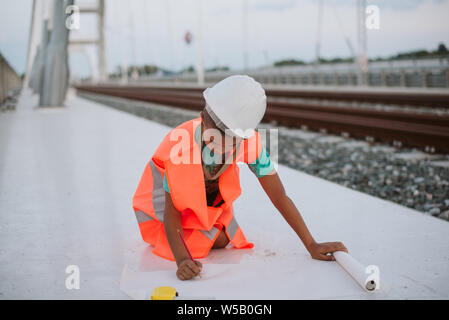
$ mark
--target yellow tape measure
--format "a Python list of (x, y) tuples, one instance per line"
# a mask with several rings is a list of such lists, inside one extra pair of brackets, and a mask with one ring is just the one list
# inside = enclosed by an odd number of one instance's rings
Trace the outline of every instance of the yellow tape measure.
[(175, 288), (168, 286), (160, 286), (162, 287), (157, 287), (152, 291), (151, 296), (151, 300), (174, 300), (178, 295), (178, 294)]

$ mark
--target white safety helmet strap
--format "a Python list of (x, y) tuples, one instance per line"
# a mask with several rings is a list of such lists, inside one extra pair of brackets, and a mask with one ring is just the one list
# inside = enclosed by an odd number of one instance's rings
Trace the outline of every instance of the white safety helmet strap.
[(221, 130), (227, 134), (237, 138), (237, 141), (243, 140), (243, 138), (237, 135), (224, 124), (214, 112), (210, 106), (206, 103), (205, 110), (209, 115), (212, 119), (217, 128)]

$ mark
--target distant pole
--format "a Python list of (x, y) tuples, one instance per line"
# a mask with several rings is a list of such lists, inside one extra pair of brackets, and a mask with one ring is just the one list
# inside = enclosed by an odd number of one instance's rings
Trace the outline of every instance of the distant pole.
[(315, 65), (319, 67), (320, 61), (320, 53), (321, 45), (322, 31), (323, 17), (323, 13), (324, 9), (323, 0), (319, 0), (318, 8), (317, 31), (316, 37), (315, 56)]
[(144, 8), (143, 12), (144, 16), (145, 36), (147, 37), (147, 48), (148, 54), (146, 59), (145, 60), (149, 61), (148, 64), (150, 65), (152, 60), (153, 60), (153, 64), (156, 65), (156, 63), (155, 59), (152, 59), (152, 54), (153, 56), (151, 41), (152, 41), (150, 29), (149, 19), (147, 15), (148, 13), (149, 15), (148, 5), (147, 7), (148, 1), (146, 0), (142, 2), (144, 3)]
[(69, 75), (68, 64), (68, 56), (67, 52), (69, 31), (65, 24), (66, 20), (66, 7), (73, 4), (73, 0), (67, 0), (63, 1), (59, 0), (54, 0), (53, 12), (52, 29), (45, 59), (45, 70), (43, 80), (43, 86), (40, 92), (40, 97), (39, 106), (62, 106), (65, 99), (66, 92), (68, 87), (68, 79)]
[(104, 81), (108, 78), (106, 65), (105, 46), (105, 38), (104, 34), (106, 26), (105, 25), (105, 0), (95, 0), (96, 7), (91, 6), (94, 3), (88, 4), (84, 4), (80, 6), (77, 5), (77, 10), (79, 15), (88, 14), (90, 15), (95, 14), (97, 21), (96, 28), (97, 38), (95, 39), (83, 38), (69, 41), (70, 48), (77, 48), (77, 50), (82, 47), (89, 46), (88, 51), (95, 45), (96, 53), (96, 63), (92, 64), (91, 79), (92, 82)]
[(358, 45), (358, 55), (357, 62), (358, 78), (358, 85), (366, 85), (366, 77), (368, 69), (367, 68), (367, 38), (365, 20), (366, 22), (366, 12), (365, 14), (366, 6), (366, 0), (357, 0), (357, 23)]
[(166, 13), (167, 19), (167, 31), (168, 35), (169, 59), (169, 65), (170, 71), (174, 71), (174, 60), (173, 56), (174, 52), (173, 47), (174, 49), (173, 42), (173, 32), (171, 18), (171, 11), (170, 4), (169, 0), (164, 0)]
[[(122, 31), (119, 35), (120, 50), (121, 66), (121, 81), (120, 81), (122, 85), (126, 85), (128, 82), (128, 74), (127, 55), (126, 36), (126, 32), (124, 33), (122, 28), (121, 32)], [(123, 1), (118, 1), (117, 4), (118, 4), (119, 12), (119, 17), (121, 17), (121, 23), (124, 27), (126, 24), (126, 17), (122, 12), (122, 7)]]
[(268, 52), (265, 48), (265, 50), (263, 50), (263, 54), (265, 61), (265, 65), (268, 66), (269, 64), (269, 60), (270, 62)]
[(38, 94), (42, 91), (46, 59), (46, 55), (49, 39), (50, 32), (48, 29), (48, 23), (49, 23), (48, 19), (44, 19), (42, 22), (41, 41), (36, 54), (34, 61), (30, 78), (30, 86), (33, 90), (33, 92)]
[(354, 50), (354, 48), (350, 39), (347, 33), (346, 33), (338, 13), (336, 5), (337, 0), (334, 0), (333, 7), (333, 9), (336, 20), (343, 35), (345, 40), (345, 42), (348, 48), (353, 61), (356, 61), (356, 54)]
[(128, 83), (128, 68), (126, 58), (126, 47), (123, 45), (121, 45), (121, 84), (125, 84), (124, 85)]
[(243, 36), (242, 40), (243, 58), (243, 68), (245, 72), (248, 68), (248, 1), (246, 0), (242, 0), (242, 30)]
[(197, 5), (198, 27), (198, 32), (197, 51), (198, 51), (197, 56), (197, 81), (199, 85), (204, 85), (205, 75), (204, 76), (203, 54), (203, 48), (202, 27), (202, 0), (197, 0)]
[(100, 81), (104, 81), (107, 79), (106, 62), (105, 51), (104, 38), (105, 40), (104, 33), (104, 26), (105, 28), (104, 17), (105, 9), (104, 0), (98, 0), (98, 52), (99, 74)]
[(131, 73), (131, 78), (135, 81), (138, 77), (137, 65), (136, 52), (136, 41), (135, 34), (134, 21), (133, 8), (132, 3), (134, 2), (130, 0), (128, 9), (129, 15), (128, 14), (129, 19), (128, 19), (130, 35), (131, 47), (131, 51), (133, 63), (133, 65)]
[(24, 75), (23, 87), (28, 87), (29, 80), (30, 76), (31, 66), (32, 63), (31, 58), (32, 44), (34, 36), (34, 26), (35, 18), (36, 12), (35, 14), (36, 8), (36, 0), (33, 0), (33, 2), (31, 14), (31, 21), (29, 31), (29, 35), (27, 53), (26, 64), (25, 77)]

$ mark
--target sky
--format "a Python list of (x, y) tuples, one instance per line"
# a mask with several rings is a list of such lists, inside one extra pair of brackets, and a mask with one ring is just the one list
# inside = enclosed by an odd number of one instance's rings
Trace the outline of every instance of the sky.
[[(256, 68), (283, 59), (298, 59), (309, 61), (314, 60), (317, 37), (318, 0), (247, 0), (247, 32), (245, 37), (243, 18), (244, 0), (202, 0), (201, 11), (197, 0), (106, 0), (106, 62), (109, 73), (122, 63), (131, 64), (153, 64), (171, 69), (178, 70), (197, 63), (199, 20), (202, 27), (204, 66), (208, 68), (216, 66), (227, 66), (237, 71), (244, 66), (243, 51), (247, 47), (249, 68)], [(393, 55), (399, 52), (421, 49), (434, 50), (441, 41), (449, 47), (449, 0), (368, 0), (368, 5), (377, 5), (380, 10), (380, 30), (368, 30), (368, 55), (372, 57)], [(18, 72), (22, 73), (25, 68), (32, 0), (0, 0), (0, 51)], [(321, 44), (321, 55), (326, 58), (350, 56), (350, 52), (344, 40), (344, 34), (348, 36), (356, 48), (356, 0), (324, 0), (324, 9)], [(72, 52), (70, 59), (71, 72), (79, 76), (90, 75), (88, 55), (95, 55), (95, 48), (87, 48), (85, 52)], [(72, 32), (71, 39), (95, 37), (96, 18), (91, 15), (81, 15), (80, 30)], [(193, 33), (193, 42), (188, 46), (183, 37), (187, 31)], [(87, 0), (74, 1), (80, 6), (95, 2)]]

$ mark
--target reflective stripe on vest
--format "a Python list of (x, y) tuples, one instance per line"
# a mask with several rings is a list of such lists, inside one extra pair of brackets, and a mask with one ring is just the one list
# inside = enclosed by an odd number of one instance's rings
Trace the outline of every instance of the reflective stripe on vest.
[(229, 224), (226, 230), (228, 235), (231, 240), (235, 237), (236, 233), (239, 228), (239, 226), (234, 216), (233, 215), (232, 219)]
[(141, 211), (159, 221), (163, 221), (165, 206), (165, 191), (163, 187), (163, 170), (159, 169), (152, 159), (147, 164), (140, 180), (136, 191), (133, 197), (133, 206), (134, 212)]
[(163, 178), (159, 171), (156, 168), (153, 160), (150, 160), (150, 166), (152, 173), (153, 180), (152, 201), (154, 212), (156, 216), (159, 221), (163, 222), (165, 207), (165, 191), (163, 187)]
[(199, 231), (204, 235), (211, 241), (215, 238), (219, 230), (219, 229), (214, 226), (210, 231), (200, 230)]
[(145, 222), (149, 221), (154, 220), (152, 217), (146, 214), (142, 211), (138, 210), (139, 211), (135, 211), (136, 218), (139, 224)]

